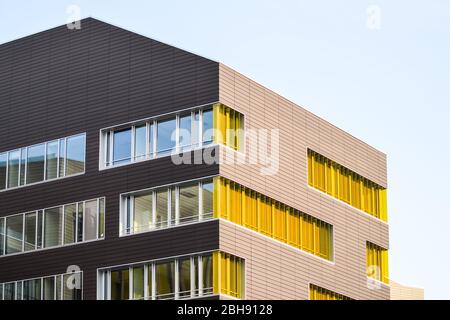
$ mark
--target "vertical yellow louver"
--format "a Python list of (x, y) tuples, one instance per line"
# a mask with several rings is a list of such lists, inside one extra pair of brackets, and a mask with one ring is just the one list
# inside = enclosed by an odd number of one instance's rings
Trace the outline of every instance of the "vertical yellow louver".
[(310, 284), (310, 300), (352, 300), (352, 299), (341, 294), (332, 291), (327, 289), (322, 288), (318, 286)]
[(366, 259), (367, 257), (367, 276), (369, 277), (385, 283), (389, 283), (388, 257), (388, 250), (367, 241), (367, 246), (366, 250), (367, 254)]
[(328, 260), (332, 260), (333, 256), (333, 230), (331, 225), (309, 215), (292, 208), (232, 181), (221, 177), (215, 177), (214, 182), (214, 217), (218, 218), (222, 218), (256, 231), (310, 253)]
[(213, 125), (215, 130), (214, 137), (214, 142), (216, 143), (225, 145), (236, 150), (240, 150), (242, 145), (243, 125), (243, 115), (236, 111), (219, 103), (218, 103), (213, 106)]
[(244, 295), (244, 263), (242, 259), (219, 251), (213, 253), (213, 278), (214, 294), (225, 294), (232, 297), (242, 299)]
[(347, 203), (352, 206), (372, 215), (384, 221), (387, 221), (387, 208), (386, 189), (348, 169), (325, 157), (311, 150), (308, 150), (308, 184), (338, 199)]

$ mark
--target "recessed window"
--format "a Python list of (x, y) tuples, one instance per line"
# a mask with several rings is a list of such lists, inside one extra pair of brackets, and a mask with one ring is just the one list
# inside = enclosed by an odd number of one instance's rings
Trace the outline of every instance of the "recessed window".
[(175, 149), (176, 143), (176, 122), (175, 117), (174, 119), (160, 120), (157, 124), (157, 153), (160, 155), (171, 153), (172, 150)]
[(23, 300), (41, 300), (41, 279), (36, 279), (32, 280), (27, 280), (23, 281)]
[(131, 161), (131, 129), (125, 129), (127, 130), (115, 131), (113, 138), (114, 142), (113, 163), (116, 164), (122, 164)]
[(162, 262), (156, 264), (156, 298), (161, 300), (170, 299), (174, 299), (175, 287), (175, 265), (174, 260), (170, 262)]
[(39, 182), (44, 180), (45, 160), (45, 144), (42, 144), (34, 146), (28, 148), (27, 169), (27, 184)]
[(20, 187), (27, 185), (69, 176), (76, 174), (84, 173), (85, 167), (85, 134), (81, 134), (74, 136), (60, 139), (14, 150), (0, 154), (0, 190), (9, 189)]
[(146, 155), (147, 132), (147, 128), (146, 125), (142, 125), (135, 128), (135, 144), (134, 157), (136, 161), (143, 160), (145, 159)]
[(4, 244), (6, 244), (6, 252), (0, 251), (0, 255), (32, 251), (44, 248), (50, 248), (58, 246), (100, 239), (104, 238), (105, 206), (105, 202), (104, 198), (100, 198), (66, 205), (9, 216), (0, 219), (0, 249), (4, 248)]
[(179, 117), (181, 118), (180, 119), (179, 130), (179, 141), (180, 151), (183, 151), (188, 149), (192, 147), (192, 117), (191, 113)]
[(120, 270), (116, 270), (111, 272), (111, 300), (128, 300), (129, 298), (129, 270), (127, 267), (126, 269)]
[(85, 135), (79, 135), (73, 137), (67, 138), (66, 145), (67, 150), (66, 151), (66, 175), (71, 175), (78, 174), (84, 172), (85, 168)]
[(46, 169), (46, 179), (48, 180), (57, 178), (58, 171), (58, 157), (59, 141), (48, 142), (47, 147)]
[(13, 151), (9, 152), (8, 167), (8, 188), (11, 188), (19, 186), (20, 159), (21, 155), (20, 149)]
[(183, 223), (199, 219), (198, 218), (199, 206), (199, 187), (197, 182), (193, 184), (180, 186), (179, 190), (179, 201), (180, 205), (179, 207), (180, 223)]
[(213, 111), (211, 110), (207, 110), (202, 112), (203, 119), (202, 128), (203, 126), (202, 134), (203, 144), (207, 144), (212, 143), (214, 138), (213, 125)]
[(133, 232), (141, 232), (150, 230), (153, 226), (153, 205), (152, 207), (153, 201), (153, 194), (144, 194), (146, 195), (134, 196), (134, 213)]
[(6, 217), (6, 254), (10, 254), (20, 252), (22, 251), (23, 237), (23, 215), (16, 215), (14, 216)]

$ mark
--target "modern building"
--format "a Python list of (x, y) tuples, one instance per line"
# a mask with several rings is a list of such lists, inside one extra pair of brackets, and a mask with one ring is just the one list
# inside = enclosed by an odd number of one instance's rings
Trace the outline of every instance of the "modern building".
[(222, 64), (91, 18), (81, 20), (80, 29), (61, 26), (0, 45), (0, 299), (367, 299), (389, 299), (388, 260), (389, 235), (386, 208), (386, 155), (297, 105)]

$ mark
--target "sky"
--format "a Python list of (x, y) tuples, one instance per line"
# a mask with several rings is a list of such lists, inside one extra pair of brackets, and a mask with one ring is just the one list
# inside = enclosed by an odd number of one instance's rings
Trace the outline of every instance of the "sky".
[(446, 167), (450, 162), (450, 0), (409, 1), (355, 0), (340, 1), (266, 0), (227, 1), (193, 0), (138, 1), (92, 0), (87, 1), (43, 0), (38, 1), (0, 0), (0, 44), (11, 40), (66, 23), (72, 14), (66, 11), (69, 5), (77, 5), (81, 10), (81, 18), (90, 16), (221, 62), (235, 69), (382, 151), (388, 155), (388, 201), (390, 232), (390, 277), (400, 283), (424, 287), (426, 299), (450, 299), (450, 229), (450, 171)]

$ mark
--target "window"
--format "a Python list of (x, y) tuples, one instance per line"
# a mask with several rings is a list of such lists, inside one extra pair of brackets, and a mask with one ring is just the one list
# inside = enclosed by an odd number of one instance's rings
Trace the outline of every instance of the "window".
[(55, 298), (55, 277), (52, 276), (52, 277), (43, 278), (43, 300), (54, 300)]
[(83, 173), (85, 169), (85, 134), (76, 136), (67, 138), (66, 153), (66, 176), (68, 176), (76, 174)]
[(47, 180), (54, 179), (58, 177), (58, 158), (59, 140), (47, 143), (46, 167), (46, 178)]
[(168, 119), (166, 120), (162, 120), (157, 122), (157, 153), (161, 155), (162, 154), (166, 154), (171, 152), (175, 148), (176, 144), (176, 140), (175, 136), (176, 130), (176, 123), (175, 119)]
[(22, 252), (23, 236), (23, 215), (16, 215), (14, 216), (6, 217), (6, 254), (10, 254), (15, 253)]
[(244, 288), (244, 263), (243, 259), (221, 252), (213, 252), (214, 266), (214, 272), (218, 274), (214, 278), (215, 281), (214, 286), (214, 293), (220, 293), (228, 295), (232, 297), (239, 298), (243, 298)]
[(33, 146), (28, 148), (27, 169), (27, 179), (26, 183), (29, 184), (39, 182), (44, 180), (45, 146), (45, 144), (39, 144), (41, 145)]
[(97, 234), (98, 228), (97, 230), (98, 216), (98, 202), (96, 198), (95, 200), (87, 201), (85, 203), (84, 226), (84, 240), (87, 241), (97, 239)]
[[(28, 252), (44, 248), (48, 248), (80, 242), (100, 239), (104, 238), (105, 202), (104, 198), (97, 199), (50, 208), (43, 210), (38, 210), (26, 213), (9, 216), (4, 218), (0, 218), (0, 255), (5, 255), (21, 252)], [(6, 244), (6, 251), (3, 253), (4, 243)], [(85, 231), (85, 238), (83, 238), (83, 231)]]
[(242, 114), (220, 104), (211, 107), (194, 109), (169, 116), (165, 115), (160, 117), (139, 121), (124, 128), (111, 128), (102, 130), (100, 134), (100, 168), (105, 168), (117, 165), (132, 163), (170, 155), (174, 152), (184, 152), (213, 143), (220, 143), (240, 151), (243, 144), (243, 130), (244, 118)]
[(384, 283), (389, 284), (388, 259), (388, 250), (381, 247), (370, 242), (367, 242), (366, 247), (367, 271), (367, 277), (380, 281)]
[(46, 248), (61, 245), (62, 243), (62, 207), (54, 207), (56, 208), (46, 209), (44, 212), (44, 247)]
[(20, 149), (13, 151), (9, 152), (8, 167), (8, 188), (13, 188), (19, 186), (20, 159), (21, 155)]
[(151, 194), (136, 196), (134, 198), (134, 215), (133, 232), (141, 232), (150, 230), (153, 226), (153, 209), (152, 205), (153, 195), (151, 192)]
[(156, 225), (158, 228), (162, 228), (167, 227), (168, 223), (168, 193), (167, 189), (163, 189), (165, 190), (158, 190), (156, 193)]
[(63, 177), (65, 176), (66, 158), (66, 139), (62, 139), (60, 140), (59, 151), (59, 170), (58, 175), (59, 177)]
[(308, 150), (308, 184), (313, 187), (323, 192), (373, 216), (387, 222), (387, 210), (386, 189), (348, 169), (329, 159), (309, 149)]
[(25, 251), (29, 251), (37, 249), (36, 248), (36, 227), (37, 217), (36, 212), (32, 212), (30, 213), (26, 213), (25, 216), (25, 240), (24, 247)]
[(333, 229), (332, 225), (290, 207), (227, 179), (220, 177), (215, 177), (214, 182), (213, 205), (214, 217), (219, 217), (249, 228), (310, 253), (328, 260), (333, 260)]
[(113, 137), (114, 141), (113, 150), (113, 164), (121, 164), (129, 162), (131, 159), (131, 129), (125, 129), (127, 130), (115, 131)]
[(144, 297), (144, 267), (137, 267), (133, 268), (133, 299), (143, 299)]
[(23, 300), (41, 300), (41, 279), (37, 279), (33, 280), (27, 280), (23, 281)]
[(192, 118), (191, 113), (179, 117), (180, 124), (179, 125), (179, 141), (180, 151), (183, 151), (191, 148), (192, 146)]
[(208, 294), (213, 293), (213, 263), (212, 254), (207, 254), (209, 255), (202, 256), (202, 277), (201, 282), (202, 280), (202, 286), (204, 293)]
[(213, 121), (213, 111), (211, 110), (206, 110), (202, 112), (203, 119), (202, 128), (203, 128), (201, 137), (202, 137), (203, 144), (207, 144), (212, 143), (214, 138)]
[(130, 234), (150, 231), (156, 229), (178, 225), (200, 220), (213, 219), (213, 184), (211, 179), (204, 180), (161, 188), (155, 188), (151, 190), (122, 195), (121, 200), (121, 213), (120, 217), (121, 221), (121, 234)]
[(129, 269), (127, 268), (125, 269), (112, 271), (111, 274), (111, 295), (110, 299), (113, 300), (128, 300), (129, 298)]
[(202, 217), (205, 218), (209, 218), (213, 216), (213, 183), (208, 181), (202, 183)]
[(181, 223), (185, 223), (190, 221), (197, 220), (199, 215), (199, 188), (198, 183), (194, 183), (196, 184), (182, 186), (180, 187), (179, 206), (179, 214)]
[(181, 298), (186, 297), (190, 297), (191, 295), (191, 261), (190, 257), (185, 257), (187, 258), (181, 259), (178, 262), (179, 286), (179, 297)]
[(7, 171), (7, 153), (1, 153), (0, 156), (0, 190), (2, 190), (6, 188), (7, 176), (6, 177)]
[(173, 261), (171, 262), (162, 262), (156, 264), (156, 298), (162, 300), (169, 299), (173, 299), (175, 291), (175, 265)]
[(142, 125), (140, 126), (135, 128), (135, 145), (134, 156), (136, 161), (140, 160), (144, 160), (146, 157), (146, 145), (147, 137), (146, 139), (147, 134), (147, 130), (146, 125)]
[(4, 218), (0, 218), (0, 256), (4, 255), (4, 240), (5, 230), (4, 232), (5, 224), (5, 220)]
[(69, 273), (62, 275), (63, 287), (63, 300), (82, 300), (82, 273), (77, 272), (79, 273)]
[(310, 300), (354, 300), (350, 298), (338, 293), (332, 291), (327, 289), (322, 288), (318, 286), (311, 284), (310, 285)]
[(77, 209), (77, 204), (70, 204), (64, 206), (64, 244), (71, 244), (76, 242), (77, 236), (76, 238), (77, 220), (77, 214), (76, 207)]
[(4, 286), (4, 295), (3, 299), (6, 300), (16, 300), (16, 283), (14, 282), (10, 283), (5, 283)]

